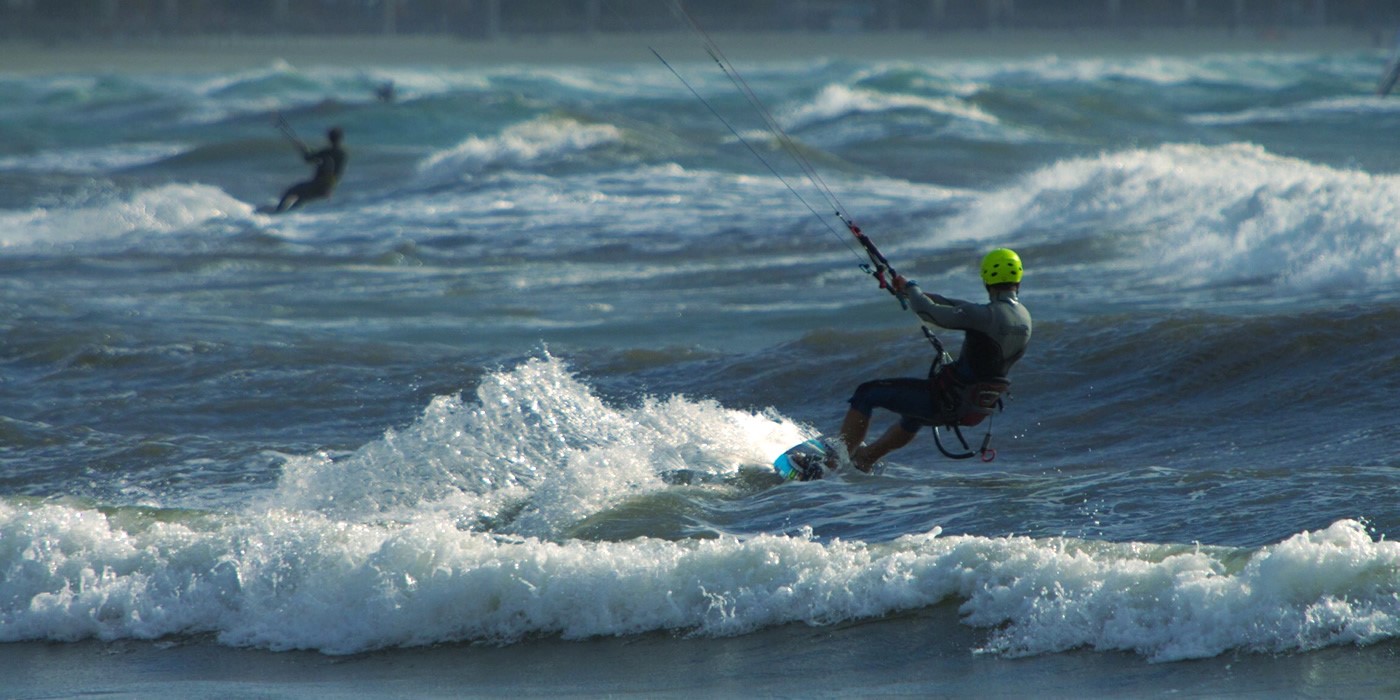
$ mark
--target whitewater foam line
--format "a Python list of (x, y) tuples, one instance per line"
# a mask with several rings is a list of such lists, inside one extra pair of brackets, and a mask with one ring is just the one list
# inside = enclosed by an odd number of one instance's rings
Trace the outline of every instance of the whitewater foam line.
[(856, 114), (909, 109), (918, 109), (934, 114), (991, 125), (1000, 125), (1000, 120), (976, 106), (958, 97), (927, 97), (914, 95), (884, 94), (872, 90), (837, 84), (826, 86), (808, 102), (799, 107), (793, 108), (786, 117), (789, 122), (786, 127), (794, 130), (819, 122)]
[(981, 652), (1016, 656), (1080, 648), (1133, 651), (1155, 661), (1211, 657), (1232, 650), (1282, 652), (1389, 639), (1400, 630), (1400, 545), (1371, 539), (1361, 524), (1348, 520), (1256, 550), (1018, 537), (940, 536), (938, 530), (881, 544), (787, 536), (671, 541), (643, 538), (625, 542), (547, 541), (465, 532), (442, 520), (403, 526), (349, 524), (313, 514), (271, 511), (185, 523), (112, 516), (65, 505), (0, 503), (0, 641), (153, 638), (211, 632), (224, 644), (281, 650), (312, 649), (331, 654), (464, 641), (506, 644), (541, 635), (580, 639), (666, 630), (706, 636), (729, 636), (789, 623), (823, 624), (870, 618), (961, 599), (965, 624), (994, 628)]
[(418, 167), (420, 176), (429, 182), (442, 182), (479, 174), (488, 168), (499, 165), (535, 165), (601, 146), (620, 142), (624, 136), (618, 127), (608, 124), (585, 124), (573, 119), (543, 116), (510, 126), (496, 136), (486, 138), (471, 136), (449, 150), (430, 155)]
[(249, 218), (253, 216), (253, 207), (230, 196), (219, 188), (200, 184), (169, 184), (124, 195), (112, 193), (100, 195), (95, 201), (71, 208), (38, 208), (25, 211), (0, 211), (0, 248), (44, 247), (77, 243), (113, 240), (134, 232), (161, 234), (187, 229), (211, 220), (226, 218)]
[(1065, 160), (1031, 173), (1009, 186), (987, 194), (951, 220), (933, 238), (954, 236), (984, 240), (1027, 239), (1060, 245), (1073, 238), (1100, 239), (1096, 249), (1120, 251), (1120, 259), (1101, 262), (1135, 285), (1155, 283), (1171, 287), (1266, 283), (1283, 288), (1321, 289), (1357, 284), (1385, 285), (1400, 277), (1400, 235), (1392, 224), (1400, 215), (1400, 178), (1329, 167), (1273, 154), (1254, 144), (1211, 146), (1176, 144)]

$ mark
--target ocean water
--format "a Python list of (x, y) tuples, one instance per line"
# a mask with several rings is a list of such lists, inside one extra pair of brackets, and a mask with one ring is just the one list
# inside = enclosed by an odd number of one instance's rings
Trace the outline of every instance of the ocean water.
[[(946, 460), (925, 434), (871, 476), (841, 471), (821, 483), (780, 483), (769, 463), (789, 445), (837, 427), (852, 388), (871, 377), (922, 375), (932, 355), (913, 318), (863, 272), (852, 241), (728, 75), (691, 49), (670, 47), (627, 64), (311, 69), (275, 60), (245, 72), (0, 74), (0, 660), (17, 698), (62, 694), (282, 696), (521, 694), (1050, 696), (1262, 693), (1330, 697), (1396, 693), (1400, 622), (1400, 351), (1400, 100), (1372, 94), (1388, 54), (1375, 50), (1085, 58), (735, 61), (735, 68), (844, 208), (904, 274), (949, 297), (980, 298), (975, 263), (989, 247), (1014, 246), (1027, 264), (1022, 296), (1038, 323), (1005, 413), (993, 419), (995, 462)], [(256, 211), (310, 171), (273, 123), (280, 114), (313, 147), (332, 124), (345, 128), (350, 165), (333, 198), (278, 217)], [(392, 103), (372, 94), (386, 80), (397, 88)]]

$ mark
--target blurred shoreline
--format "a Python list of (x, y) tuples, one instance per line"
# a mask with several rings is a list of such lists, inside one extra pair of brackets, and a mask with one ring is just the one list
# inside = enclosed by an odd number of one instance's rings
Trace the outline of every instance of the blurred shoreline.
[[(689, 32), (570, 35), (536, 35), (485, 40), (437, 36), (236, 36), (43, 43), (19, 40), (0, 40), (0, 74), (35, 74), (81, 72), (156, 72), (189, 73), (257, 68), (281, 59), (297, 67), (425, 66), (466, 68), (483, 65), (525, 64), (529, 65), (630, 63), (655, 60), (650, 49), (666, 52), (697, 49), (701, 40)], [(858, 58), (887, 60), (1023, 58), (1046, 55), (1063, 56), (1197, 55), (1211, 53), (1242, 53), (1339, 52), (1387, 49), (1370, 33), (1353, 29), (1325, 28), (1288, 30), (1163, 29), (1159, 30), (995, 30), (937, 33), (914, 32), (804, 33), (720, 33), (711, 36), (731, 61), (830, 58)]]

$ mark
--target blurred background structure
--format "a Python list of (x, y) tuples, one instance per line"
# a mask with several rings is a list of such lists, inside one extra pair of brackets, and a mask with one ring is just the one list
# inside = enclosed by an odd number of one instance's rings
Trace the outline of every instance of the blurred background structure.
[[(547, 33), (600, 33), (668, 30), (679, 27), (667, 0), (0, 0), (0, 38), (60, 40), (185, 35), (354, 35), (359, 34), (450, 35), (481, 39)], [(1291, 28), (1346, 27), (1372, 33), (1375, 41), (1387, 40), (1400, 18), (1400, 3), (1395, 0), (686, 0), (684, 6), (707, 31), (865, 32), (1099, 28), (1218, 28), (1228, 31), (1285, 31)]]

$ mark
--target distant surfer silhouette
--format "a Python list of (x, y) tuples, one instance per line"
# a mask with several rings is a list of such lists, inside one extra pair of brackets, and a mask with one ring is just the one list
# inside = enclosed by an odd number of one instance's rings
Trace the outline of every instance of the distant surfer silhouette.
[(296, 184), (287, 189), (281, 197), (274, 211), (280, 213), (299, 207), (309, 201), (329, 197), (338, 183), (344, 170), (347, 154), (342, 146), (343, 132), (340, 127), (333, 127), (327, 131), (328, 146), (318, 151), (312, 151), (292, 133), (284, 121), (278, 124), (301, 150), (305, 161), (314, 164), (315, 170), (311, 179)]
[(391, 79), (376, 86), (374, 92), (376, 97), (380, 102), (387, 103), (393, 102), (395, 98), (395, 84)]

